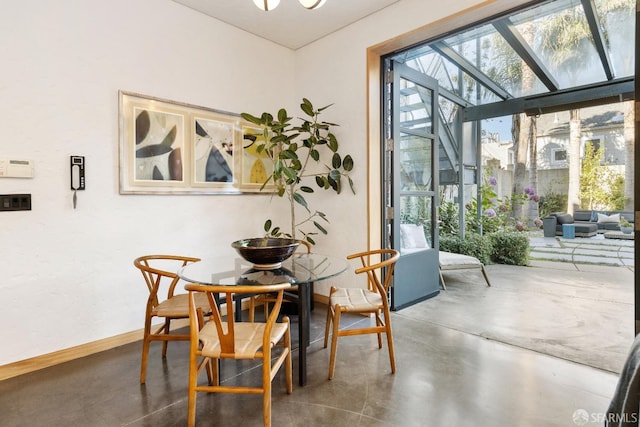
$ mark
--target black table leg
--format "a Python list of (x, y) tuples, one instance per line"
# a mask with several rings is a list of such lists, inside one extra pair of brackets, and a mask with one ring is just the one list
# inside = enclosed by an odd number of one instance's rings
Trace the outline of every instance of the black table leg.
[(298, 303), (299, 329), (299, 385), (304, 386), (307, 381), (307, 364), (306, 362), (307, 350), (310, 340), (310, 300), (309, 283), (298, 284), (299, 299)]

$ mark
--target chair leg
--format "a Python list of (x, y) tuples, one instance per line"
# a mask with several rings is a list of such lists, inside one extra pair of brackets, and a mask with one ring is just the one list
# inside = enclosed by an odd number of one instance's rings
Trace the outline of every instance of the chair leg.
[(337, 346), (339, 331), (339, 327), (341, 312), (338, 305), (334, 311), (333, 324), (332, 341), (330, 355), (330, 359), (329, 372), (328, 379), (331, 380), (334, 376), (336, 356), (337, 350)]
[(286, 389), (288, 394), (291, 394), (293, 390), (293, 383), (292, 358), (291, 347), (290, 326), (290, 322), (288, 317), (284, 317), (282, 322), (287, 322), (288, 326), (284, 336), (284, 342), (285, 350), (287, 353), (285, 360), (285, 369)]
[(140, 383), (144, 384), (146, 380), (146, 374), (148, 357), (150, 342), (151, 324), (151, 320), (149, 317), (145, 322), (145, 326), (144, 333), (142, 351), (141, 365), (140, 378)]
[(267, 358), (263, 363), (263, 421), (264, 427), (271, 427), (271, 370), (270, 355), (268, 360)]
[(389, 317), (385, 315), (385, 322), (387, 338), (388, 348), (390, 360), (391, 370), (392, 373), (395, 373), (396, 369), (395, 360), (395, 356), (391, 325), (389, 322)]
[(253, 323), (254, 322), (255, 310), (255, 296), (251, 296), (249, 299), (249, 322)]
[(196, 408), (196, 404), (197, 394), (196, 390), (197, 383), (198, 369), (197, 356), (194, 354), (190, 354), (189, 376), (188, 391), (188, 427), (195, 427)]
[[(381, 318), (379, 313), (375, 313), (376, 325), (377, 327), (381, 327), (385, 326), (382, 322)], [(377, 332), (378, 345), (380, 349), (381, 347), (382, 349), (382, 332)]]
[(329, 332), (331, 327), (332, 317), (333, 316), (332, 312), (332, 308), (330, 304), (329, 304), (327, 308), (327, 316), (325, 326), (324, 349), (325, 348), (327, 348), (328, 342)]
[(443, 272), (439, 269), (440, 282), (443, 290), (446, 290), (446, 287), (444, 279), (442, 273)]
[[(163, 333), (168, 335), (170, 332), (170, 323), (171, 319), (169, 318), (165, 318), (165, 327), (164, 325)], [(162, 355), (163, 359), (166, 358), (166, 357), (168, 342), (167, 340), (164, 340), (162, 346)]]
[(484, 266), (484, 265), (481, 266), (482, 272), (482, 273), (487, 283), (487, 286), (491, 287), (490, 281), (488, 275)]
[(221, 359), (210, 359), (213, 381), (212, 385), (217, 386), (221, 385), (220, 384), (220, 374), (219, 376), (220, 368), (220, 363)]

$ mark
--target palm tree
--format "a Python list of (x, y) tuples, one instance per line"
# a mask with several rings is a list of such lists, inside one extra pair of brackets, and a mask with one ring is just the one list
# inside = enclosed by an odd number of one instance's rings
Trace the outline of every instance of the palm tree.
[[(558, 69), (566, 70), (574, 80), (578, 72), (584, 68), (586, 59), (580, 46), (586, 44), (593, 43), (591, 32), (586, 21), (582, 16), (582, 12), (579, 7), (565, 9), (560, 13), (553, 15), (540, 26), (541, 34), (541, 49), (547, 53)], [(581, 133), (580, 110), (570, 110), (570, 139), (568, 155), (569, 167), (568, 212), (571, 213), (580, 206), (579, 196), (580, 180), (580, 145)], [(633, 0), (609, 0), (599, 3), (599, 10), (601, 23), (607, 15), (617, 11), (632, 9), (634, 5)], [(625, 136), (627, 156), (632, 155), (633, 145), (633, 135), (629, 139)], [(630, 183), (625, 180), (625, 195), (633, 195), (633, 179), (629, 178)], [(631, 157), (627, 157), (627, 166), (625, 176), (633, 176)], [(605, 30), (604, 37), (608, 44), (608, 36)], [(627, 119), (627, 114), (625, 114), (625, 127)], [(601, 24), (601, 28), (606, 27)]]
[(632, 101), (628, 101), (624, 103), (624, 129), (625, 151), (625, 172), (624, 177), (625, 181), (624, 186), (625, 203), (624, 208), (625, 211), (634, 211), (634, 168), (631, 167), (634, 161), (635, 120), (634, 107), (635, 103)]

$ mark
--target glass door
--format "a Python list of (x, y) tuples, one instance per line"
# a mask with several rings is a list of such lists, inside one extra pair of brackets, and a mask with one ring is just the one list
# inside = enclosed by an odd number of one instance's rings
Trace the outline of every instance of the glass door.
[(386, 118), (385, 122), (386, 148), (384, 159), (385, 182), (383, 187), (386, 210), (384, 214), (386, 245), (399, 250), (402, 256), (396, 265), (391, 295), (391, 308), (397, 310), (438, 294), (439, 290), (437, 216), (438, 160), (438, 86), (437, 81), (399, 63), (389, 61), (386, 97)]

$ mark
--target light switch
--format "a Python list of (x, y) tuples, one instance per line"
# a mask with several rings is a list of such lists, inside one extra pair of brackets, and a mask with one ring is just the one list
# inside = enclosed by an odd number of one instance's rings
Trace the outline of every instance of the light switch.
[(0, 195), (0, 211), (14, 211), (31, 210), (31, 194), (11, 194), (7, 195)]

